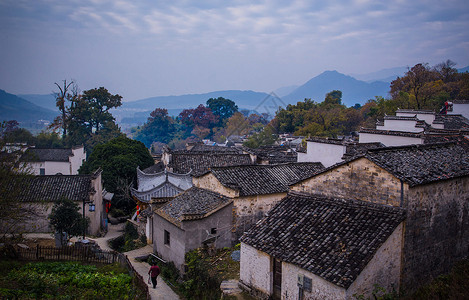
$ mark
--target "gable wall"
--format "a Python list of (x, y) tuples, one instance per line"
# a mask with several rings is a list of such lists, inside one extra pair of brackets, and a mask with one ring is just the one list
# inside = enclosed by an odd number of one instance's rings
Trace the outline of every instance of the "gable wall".
[[(104, 227), (103, 220), (107, 218), (107, 215), (104, 208), (102, 194), (102, 189), (101, 174), (99, 174), (96, 179), (92, 179), (91, 184), (93, 188), (96, 192), (90, 196), (90, 200), (95, 206), (95, 211), (90, 213), (89, 208), (89, 203), (85, 204), (85, 216), (90, 218), (90, 224), (88, 232), (92, 235), (99, 235), (102, 227)], [(82, 202), (80, 202), (80, 206), (82, 207)], [(82, 212), (82, 210), (79, 211)]]
[(196, 220), (187, 221), (183, 221), (181, 226), (186, 233), (185, 236), (185, 250), (186, 252), (202, 246), (202, 242), (207, 239), (208, 235), (206, 231), (210, 232), (211, 228), (217, 228), (217, 234), (218, 238), (215, 244), (215, 248), (231, 247), (232, 238), (231, 235), (231, 226), (232, 204), (226, 206), (205, 218)]
[(309, 141), (307, 143), (307, 153), (298, 156), (298, 162), (321, 162), (326, 168), (332, 165), (342, 161), (342, 157), (345, 152), (345, 146), (340, 144), (332, 144)]
[(78, 170), (82, 165), (85, 160), (86, 162), (86, 154), (84, 150), (84, 149), (83, 145), (82, 147), (74, 148), (72, 150), (73, 156), (69, 157), (71, 172), (70, 176), (71, 175), (76, 175), (78, 174)]
[(271, 266), (271, 259), (269, 255), (250, 246), (242, 242), (240, 252), (241, 252), (240, 273), (240, 282), (245, 285), (254, 290), (254, 294), (261, 299), (268, 299), (268, 296), (271, 295), (273, 290), (272, 285), (272, 280), (273, 276)]
[(402, 222), (381, 246), (367, 265), (347, 290), (347, 299), (354, 299), (353, 294), (362, 295), (367, 299), (373, 299), (372, 293), (376, 284), (390, 292), (394, 290), (399, 291), (399, 286), (401, 267), (403, 240), (403, 231), (404, 225)]
[(233, 207), (233, 228), (234, 234), (233, 238), (236, 240), (240, 238), (242, 234), (246, 231), (259, 220), (263, 218), (267, 212), (271, 210), (278, 202), (286, 196), (286, 193), (277, 193), (273, 194), (257, 195), (234, 198)]
[(236, 191), (232, 189), (227, 188), (221, 184), (218, 180), (212, 173), (209, 173), (202, 176), (193, 178), (193, 182), (194, 186), (201, 188), (207, 189), (232, 198), (237, 196), (239, 193)]
[(413, 187), (408, 191), (407, 216), (405, 238), (402, 287), (406, 290), (413, 290), (419, 284), (427, 283), (433, 277), (449, 271), (454, 262), (461, 259), (469, 254), (469, 176), (466, 177), (440, 181), (435, 183)]
[(370, 133), (360, 132), (359, 137), (359, 143), (365, 143), (380, 142), (389, 147), (392, 146), (399, 146), (415, 144), (423, 144), (424, 142), (422, 138), (413, 137), (409, 137), (394, 135), (378, 134), (374, 134)]
[[(322, 194), (326, 196), (360, 200), (395, 206), (400, 206), (401, 196), (401, 181), (385, 170), (365, 158), (361, 158), (348, 163), (303, 181), (290, 187), (294, 191)], [(404, 184), (404, 190), (407, 185)]]

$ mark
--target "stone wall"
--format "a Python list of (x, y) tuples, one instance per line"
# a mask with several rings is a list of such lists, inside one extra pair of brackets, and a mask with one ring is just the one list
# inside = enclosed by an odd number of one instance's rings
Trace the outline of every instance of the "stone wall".
[[(294, 191), (322, 194), (326, 196), (360, 200), (395, 206), (400, 206), (401, 198), (401, 184), (400, 180), (367, 159), (360, 158), (298, 183), (290, 187)], [(404, 197), (407, 185), (404, 183)]]
[(408, 191), (407, 216), (405, 231), (404, 255), (401, 285), (405, 291), (413, 291), (418, 285), (428, 283), (433, 277), (449, 271), (453, 264), (469, 254), (469, 177), (439, 181), (435, 183), (413, 187)]

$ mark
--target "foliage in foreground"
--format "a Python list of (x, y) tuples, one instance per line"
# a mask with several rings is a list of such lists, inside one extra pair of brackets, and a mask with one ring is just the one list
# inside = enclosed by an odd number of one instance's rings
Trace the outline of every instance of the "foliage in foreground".
[(221, 295), (220, 285), (222, 280), (229, 279), (239, 278), (239, 262), (236, 262), (231, 259), (231, 254), (233, 250), (239, 250), (239, 247), (229, 248), (220, 249), (210, 255), (206, 250), (201, 248), (193, 250), (187, 253), (185, 258), (186, 264), (186, 272), (182, 278), (178, 270), (172, 262), (166, 263), (159, 261), (152, 257), (149, 258), (149, 263), (155, 263), (160, 267), (162, 276), (171, 286), (175, 287), (177, 292), (186, 299), (220, 299)]
[(100, 267), (92, 265), (83, 265), (77, 262), (47, 262), (29, 263), (21, 266), (19, 262), (3, 261), (0, 264), (1, 275), (0, 276), (0, 297), (20, 299), (40, 299), (44, 298), (65, 299), (139, 299), (143, 296), (138, 294), (138, 289), (133, 288), (132, 281), (132, 277), (128, 275), (126, 269), (116, 265), (107, 265)]

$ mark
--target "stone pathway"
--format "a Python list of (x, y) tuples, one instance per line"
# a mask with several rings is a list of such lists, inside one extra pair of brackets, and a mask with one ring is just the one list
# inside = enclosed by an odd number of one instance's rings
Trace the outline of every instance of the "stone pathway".
[[(153, 249), (151, 245), (148, 245), (142, 248), (130, 251), (124, 253), (129, 259), (136, 271), (146, 280), (148, 279), (148, 272), (150, 268), (149, 264), (145, 262), (138, 262), (135, 258), (147, 255), (153, 252)], [(157, 282), (157, 286), (154, 290), (152, 286), (153, 285), (149, 285), (149, 290), (151, 299), (164, 300), (171, 300), (180, 299), (178, 295), (172, 290), (160, 276), (158, 276)]]

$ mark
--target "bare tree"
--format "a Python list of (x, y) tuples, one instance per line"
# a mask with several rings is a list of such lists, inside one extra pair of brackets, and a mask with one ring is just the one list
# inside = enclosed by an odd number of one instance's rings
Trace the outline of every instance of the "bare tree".
[(61, 113), (61, 117), (56, 118), (54, 123), (62, 125), (63, 131), (63, 136), (65, 137), (67, 133), (67, 121), (66, 123), (67, 115), (67, 111), (65, 103), (66, 99), (70, 101), (72, 97), (76, 96), (78, 93), (78, 89), (74, 81), (72, 79), (68, 84), (66, 79), (62, 81), (63, 85), (62, 86), (55, 82), (55, 84), (59, 90), (58, 92), (54, 93), (56, 98), (56, 105), (59, 109)]

